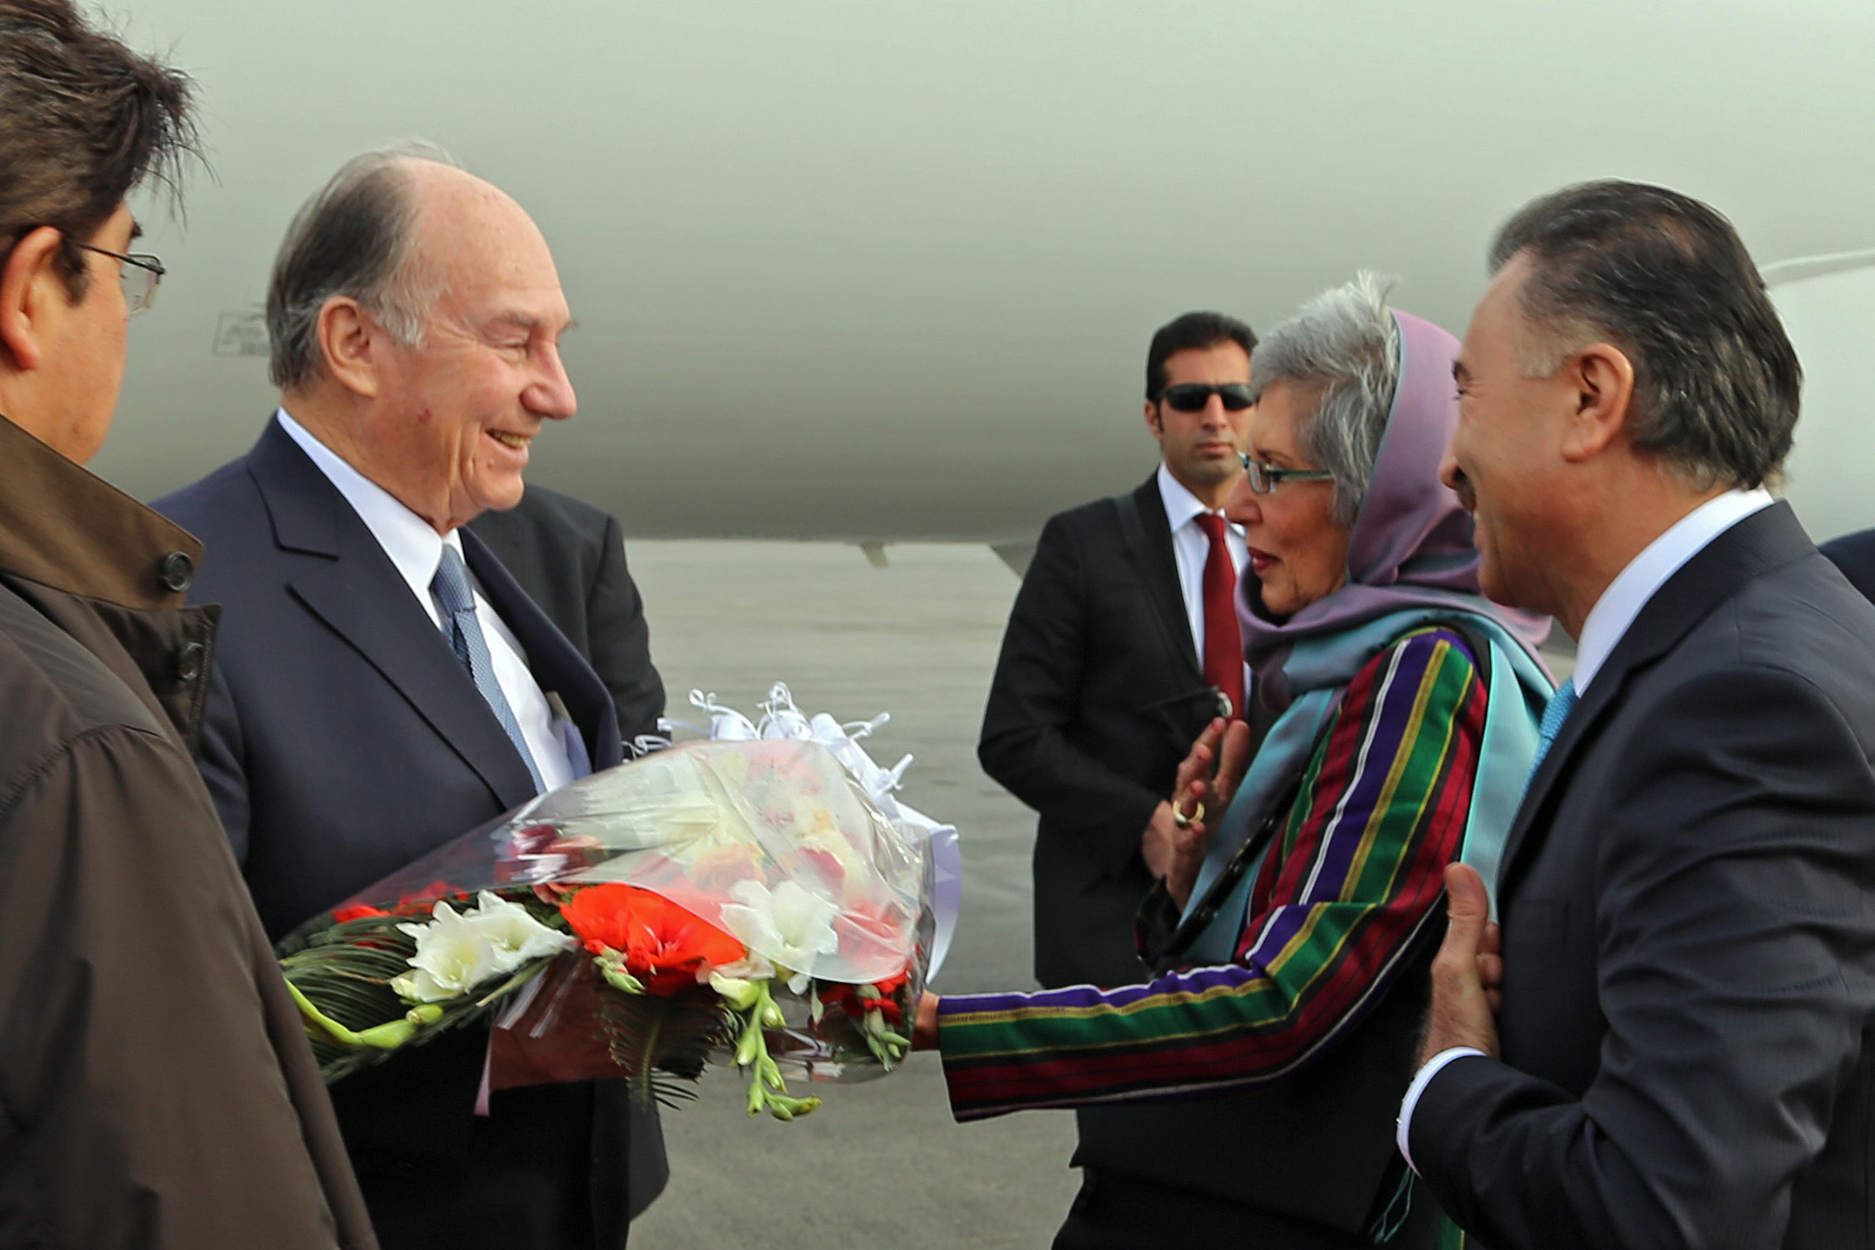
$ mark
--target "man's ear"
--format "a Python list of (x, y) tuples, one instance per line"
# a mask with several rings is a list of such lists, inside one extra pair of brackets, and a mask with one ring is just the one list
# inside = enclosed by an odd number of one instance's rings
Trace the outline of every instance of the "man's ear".
[(1578, 463), (1597, 456), (1621, 435), (1629, 423), (1634, 392), (1634, 368), (1631, 360), (1621, 349), (1604, 342), (1594, 342), (1574, 353), (1563, 365), (1559, 375), (1573, 393), (1573, 404), (1561, 447), (1565, 460)]
[(347, 389), (361, 396), (376, 397), (380, 388), (381, 355), (388, 341), (381, 326), (350, 296), (331, 296), (321, 307), (315, 323), (317, 343), (326, 372)]
[(1160, 417), (1157, 403), (1148, 399), (1144, 405), (1144, 419), (1149, 429), (1156, 438), (1163, 436), (1163, 426)]
[(45, 314), (50, 311), (46, 297), (55, 296), (66, 306), (71, 305), (70, 294), (55, 262), (63, 237), (59, 230), (43, 225), (29, 232), (15, 244), (0, 272), (0, 344), (17, 370), (26, 371), (40, 367), (46, 342)]

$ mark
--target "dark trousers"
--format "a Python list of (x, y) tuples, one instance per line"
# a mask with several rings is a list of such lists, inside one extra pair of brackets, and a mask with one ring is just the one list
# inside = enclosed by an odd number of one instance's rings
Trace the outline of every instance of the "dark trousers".
[[(1190, 1191), (1179, 1190), (1105, 1170), (1083, 1167), (1083, 1183), (1053, 1244), (1053, 1250), (1151, 1250), (1175, 1245), (1180, 1250), (1372, 1250), (1374, 1244), (1368, 1237)], [(1432, 1202), (1416, 1201), (1403, 1227), (1384, 1245), (1390, 1250), (1431, 1246), (1438, 1213)]]

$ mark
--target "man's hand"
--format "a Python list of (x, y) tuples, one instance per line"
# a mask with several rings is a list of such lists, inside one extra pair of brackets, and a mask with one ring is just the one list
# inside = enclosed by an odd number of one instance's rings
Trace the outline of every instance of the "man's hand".
[(1448, 932), (1431, 968), (1432, 996), (1418, 1064), (1422, 1065), (1443, 1051), (1457, 1047), (1472, 1047), (1495, 1057), (1499, 1052), (1494, 1017), (1500, 1005), (1503, 972), (1499, 926), (1488, 919), (1488, 897), (1480, 874), (1468, 865), (1453, 863), (1446, 868), (1445, 881), (1448, 899)]

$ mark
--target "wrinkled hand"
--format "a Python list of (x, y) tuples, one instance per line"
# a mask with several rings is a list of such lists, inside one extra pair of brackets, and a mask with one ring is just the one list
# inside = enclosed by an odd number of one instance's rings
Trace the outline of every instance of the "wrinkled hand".
[(914, 1051), (934, 1050), (938, 1048), (938, 1012), (939, 996), (927, 990), (922, 993), (916, 1010), (910, 1048)]
[(1190, 814), (1201, 802), (1207, 814), (1214, 820), (1222, 815), (1233, 799), (1249, 763), (1251, 735), (1249, 725), (1245, 721), (1214, 718), (1194, 742), (1190, 751), (1178, 770), (1173, 797), (1184, 796), (1183, 809)]
[(1201, 861), (1204, 851), (1200, 824), (1194, 823), (1183, 828), (1177, 824), (1170, 801), (1161, 801), (1155, 809), (1141, 838), (1141, 855), (1149, 872), (1156, 878), (1169, 878), (1175, 874), (1182, 859), (1195, 854)]
[[(1216, 718), (1202, 732), (1177, 770), (1172, 799), (1159, 805), (1142, 837), (1142, 856), (1151, 874), (1163, 880), (1174, 903), (1181, 908), (1186, 904), (1209, 847), (1211, 825), (1228, 806), (1249, 762), (1250, 731), (1247, 723)], [(1202, 811), (1205, 819), (1192, 819), (1186, 827), (1178, 826), (1173, 806), (1190, 817)]]
[(1471, 866), (1455, 863), (1447, 866), (1445, 876), (1448, 904), (1448, 932), (1431, 968), (1432, 996), (1418, 1063), (1423, 1064), (1443, 1051), (1457, 1047), (1473, 1047), (1495, 1057), (1499, 1052), (1494, 1016), (1501, 1005), (1503, 969), (1499, 926), (1488, 919), (1488, 898), (1482, 878)]

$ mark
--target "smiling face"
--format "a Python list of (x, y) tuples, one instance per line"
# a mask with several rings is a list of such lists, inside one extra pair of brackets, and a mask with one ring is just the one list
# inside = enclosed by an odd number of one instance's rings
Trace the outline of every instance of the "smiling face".
[[(1227, 410), (1220, 395), (1212, 394), (1201, 412), (1181, 412), (1163, 400), (1148, 401), (1144, 410), (1147, 423), (1161, 445), (1164, 462), (1175, 479), (1207, 503), (1212, 493), (1226, 488), (1241, 471), (1239, 456), (1252, 409)], [(1177, 352), (1167, 358), (1164, 365), (1168, 388), (1182, 383), (1245, 384), (1250, 381), (1250, 358), (1240, 345), (1228, 340), (1208, 347)]]
[[(1245, 528), (1251, 563), (1261, 583), (1261, 601), (1271, 614), (1284, 618), (1339, 589), (1346, 582), (1349, 533), (1332, 519), (1333, 485), (1328, 481), (1282, 481), (1266, 496), (1250, 492), (1247, 475), (1235, 485), (1226, 508), (1227, 516)], [(1248, 455), (1276, 468), (1320, 469), (1303, 455), (1295, 432), (1299, 418), (1312, 411), (1320, 396), (1278, 381), (1266, 388), (1254, 409), (1248, 432)]]
[(493, 187), (456, 170), (430, 165), (415, 177), (419, 200), (416, 253), (409, 262), (438, 291), (421, 344), (405, 345), (386, 338), (377, 363), (377, 394), (369, 416), (367, 475), (444, 533), (486, 510), (511, 508), (521, 501), (531, 442), (545, 422), (574, 416), (577, 401), (559, 356), (559, 341), (571, 320), (550, 252), (538, 229), (517, 204)]
[(1561, 444), (1567, 424), (1570, 390), (1553, 379), (1524, 377), (1519, 358), (1520, 291), (1528, 271), (1528, 260), (1520, 255), (1504, 266), (1489, 285), (1472, 316), (1454, 374), (1459, 392), (1459, 419), (1440, 474), (1475, 518), (1475, 542), (1481, 554), (1480, 580), (1485, 594), (1500, 603), (1550, 613), (1560, 608), (1543, 575), (1554, 554), (1554, 536), (1566, 530), (1552, 515), (1560, 496), (1558, 475), (1565, 465)]

